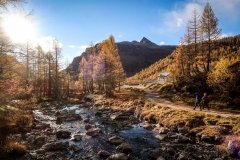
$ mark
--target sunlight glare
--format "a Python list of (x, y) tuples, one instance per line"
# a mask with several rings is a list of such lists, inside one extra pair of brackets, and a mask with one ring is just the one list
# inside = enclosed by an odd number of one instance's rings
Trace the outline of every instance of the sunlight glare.
[(5, 14), (2, 18), (2, 25), (3, 29), (6, 34), (13, 42), (18, 43), (25, 43), (28, 41), (34, 41), (36, 37), (36, 28), (34, 24), (35, 23), (30, 22), (28, 18), (27, 20), (27, 17), (21, 14), (13, 13), (8, 13), (10, 14)]

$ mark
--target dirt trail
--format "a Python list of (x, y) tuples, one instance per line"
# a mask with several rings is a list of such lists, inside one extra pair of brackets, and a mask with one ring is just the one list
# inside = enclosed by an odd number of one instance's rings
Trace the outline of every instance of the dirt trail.
[(205, 109), (201, 111), (200, 111), (199, 107), (195, 109), (194, 111), (193, 106), (188, 105), (181, 101), (177, 101), (173, 102), (166, 99), (160, 97), (159, 95), (160, 94), (149, 89), (144, 88), (146, 87), (141, 86), (137, 85), (139, 86), (125, 86), (125, 88), (134, 88), (142, 90), (144, 90), (146, 94), (145, 97), (147, 99), (163, 107), (167, 107), (179, 110), (183, 110), (191, 112), (203, 113), (207, 114), (218, 115), (226, 117), (232, 116), (236, 117), (240, 117), (240, 111), (231, 111), (233, 112), (227, 111), (223, 111), (215, 110), (209, 109), (211, 110)]
[(218, 111), (210, 109), (211, 110), (205, 109), (201, 111), (200, 110), (198, 106), (195, 111), (193, 108), (193, 106), (188, 105), (183, 102), (179, 101), (177, 101), (173, 102), (160, 97), (159, 98), (159, 93), (153, 92), (150, 90), (148, 90), (144, 89), (144, 90), (146, 93), (145, 98), (160, 105), (160, 106), (172, 108), (180, 110), (183, 110), (193, 112), (203, 113), (207, 114), (218, 115), (227, 117), (231, 116), (240, 117), (240, 112), (238, 111), (237, 111), (233, 113), (229, 111)]

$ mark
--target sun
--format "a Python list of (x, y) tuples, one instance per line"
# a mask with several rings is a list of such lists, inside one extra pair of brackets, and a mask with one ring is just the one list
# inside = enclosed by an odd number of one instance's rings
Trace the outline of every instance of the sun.
[(12, 42), (17, 43), (25, 43), (29, 41), (34, 41), (34, 40), (36, 37), (36, 28), (33, 22), (30, 21), (28, 17), (22, 14), (16, 13), (9, 13), (2, 16), (2, 26), (3, 30), (6, 34), (11, 40)]

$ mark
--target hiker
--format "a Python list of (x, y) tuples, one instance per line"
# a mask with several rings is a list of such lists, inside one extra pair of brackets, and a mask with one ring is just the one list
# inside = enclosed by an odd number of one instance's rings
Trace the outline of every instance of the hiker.
[(201, 100), (201, 96), (197, 91), (195, 94), (195, 102), (194, 111), (198, 105), (200, 108), (200, 112), (202, 109), (200, 104)]
[(207, 94), (208, 93), (204, 93), (203, 98), (202, 96), (203, 105), (202, 109), (205, 109), (203, 108), (207, 107), (209, 111), (210, 108), (209, 105), (210, 100)]

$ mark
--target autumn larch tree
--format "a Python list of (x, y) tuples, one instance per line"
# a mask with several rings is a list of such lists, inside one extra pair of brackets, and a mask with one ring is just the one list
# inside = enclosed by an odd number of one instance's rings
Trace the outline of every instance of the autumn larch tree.
[(104, 67), (104, 87), (106, 94), (107, 94), (111, 95), (117, 84), (120, 89), (120, 83), (122, 80), (124, 76), (124, 73), (117, 47), (113, 36), (110, 36), (108, 39), (102, 42), (101, 47), (100, 55), (103, 57)]
[(208, 73), (210, 70), (211, 56), (213, 40), (215, 40), (220, 37), (219, 36), (221, 31), (218, 27), (218, 20), (216, 16), (209, 3), (206, 3), (202, 16), (200, 21), (201, 23), (201, 25), (200, 25), (204, 40), (206, 40), (206, 42), (208, 46), (208, 50), (206, 58), (207, 64), (207, 66), (206, 69)]

